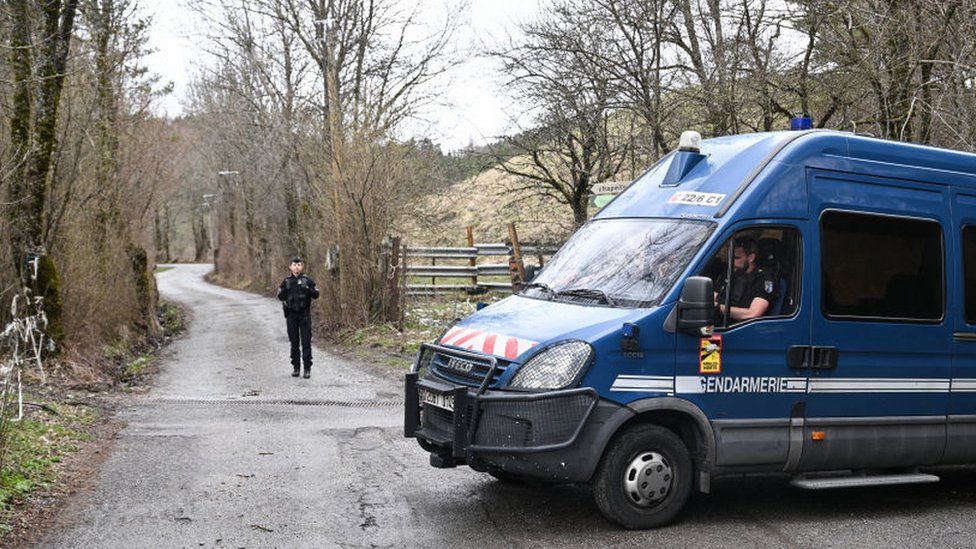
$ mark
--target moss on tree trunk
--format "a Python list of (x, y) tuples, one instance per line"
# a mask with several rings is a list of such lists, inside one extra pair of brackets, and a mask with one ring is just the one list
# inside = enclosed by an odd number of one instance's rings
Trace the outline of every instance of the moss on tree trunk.
[(47, 337), (60, 345), (64, 335), (62, 319), (63, 306), (61, 296), (61, 284), (59, 271), (51, 257), (46, 255), (39, 258), (36, 286), (37, 295), (44, 297), (44, 309), (48, 322), (46, 333)]
[(132, 270), (133, 280), (135, 285), (137, 302), (139, 309), (139, 321), (149, 337), (155, 339), (159, 334), (159, 325), (155, 318), (156, 304), (156, 294), (154, 282), (150, 269), (147, 250), (139, 246), (129, 244), (126, 248)]

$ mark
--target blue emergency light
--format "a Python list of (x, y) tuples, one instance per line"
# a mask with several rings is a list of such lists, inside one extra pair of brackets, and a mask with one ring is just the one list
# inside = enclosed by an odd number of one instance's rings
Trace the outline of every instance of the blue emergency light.
[(795, 116), (790, 119), (790, 130), (793, 131), (808, 130), (813, 128), (813, 124), (812, 117), (805, 115)]

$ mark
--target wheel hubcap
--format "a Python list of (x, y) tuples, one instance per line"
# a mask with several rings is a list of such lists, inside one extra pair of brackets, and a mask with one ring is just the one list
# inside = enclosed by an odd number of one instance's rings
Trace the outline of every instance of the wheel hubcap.
[(661, 454), (654, 452), (643, 452), (635, 457), (625, 471), (624, 482), (626, 491), (632, 503), (639, 506), (651, 506), (665, 499), (672, 488), (674, 475), (670, 462)]

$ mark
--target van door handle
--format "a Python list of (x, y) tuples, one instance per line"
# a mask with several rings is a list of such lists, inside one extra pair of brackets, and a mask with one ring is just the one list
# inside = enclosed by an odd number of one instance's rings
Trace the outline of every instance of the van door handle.
[(836, 347), (813, 347), (813, 369), (836, 369), (838, 356), (838, 351)]
[(803, 369), (810, 368), (813, 354), (813, 347), (809, 346), (795, 345), (788, 348), (787, 355), (787, 364), (790, 369)]

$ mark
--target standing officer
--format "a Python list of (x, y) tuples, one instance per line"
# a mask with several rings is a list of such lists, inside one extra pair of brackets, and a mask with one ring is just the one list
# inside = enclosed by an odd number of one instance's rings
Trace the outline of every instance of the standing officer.
[[(777, 290), (775, 281), (772, 273), (768, 273), (757, 265), (758, 245), (752, 237), (740, 237), (733, 244), (733, 267), (730, 297), (729, 302), (729, 316), (732, 320), (739, 321), (760, 317), (765, 315), (774, 299)], [(725, 316), (724, 292), (726, 288), (722, 287), (717, 294), (718, 308), (719, 314)]]
[[(284, 279), (278, 289), (277, 294), (278, 298), (282, 303), (287, 324), (287, 331), (290, 343), (290, 356), (293, 369), (292, 377), (298, 377), (300, 372), (300, 358), (304, 365), (304, 378), (309, 379), (312, 362), (310, 308), (311, 300), (319, 298), (319, 292), (314, 281), (303, 274), (303, 260), (299, 257), (295, 257), (291, 260), (290, 267), (291, 275)], [(299, 343), (301, 343), (301, 355), (299, 349)]]

